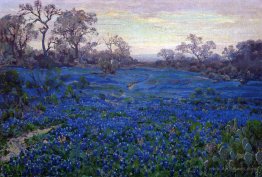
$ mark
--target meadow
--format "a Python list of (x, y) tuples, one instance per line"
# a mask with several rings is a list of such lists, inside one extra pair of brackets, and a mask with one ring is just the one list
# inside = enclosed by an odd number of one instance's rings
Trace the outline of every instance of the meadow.
[[(260, 177), (262, 173), (262, 91), (262, 82), (251, 81), (245, 85), (241, 85), (238, 81), (216, 82), (197, 73), (169, 69), (143, 68), (121, 69), (114, 75), (105, 75), (95, 68), (65, 68), (49, 69), (36, 69), (10, 68), (18, 73), (21, 83), (21, 98), (27, 102), (26, 111), (22, 111), (22, 115), (14, 108), (6, 110), (2, 109), (0, 113), (2, 117), (0, 130), (1, 149), (0, 176), (160, 176), (255, 176)], [(1, 103), (5, 99), (5, 95), (1, 94)]]

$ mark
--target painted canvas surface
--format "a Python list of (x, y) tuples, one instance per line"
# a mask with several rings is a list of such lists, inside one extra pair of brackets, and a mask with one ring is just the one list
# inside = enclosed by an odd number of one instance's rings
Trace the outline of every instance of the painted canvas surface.
[(0, 176), (106, 176), (132, 176), (165, 177), (217, 176), (262, 177), (262, 17), (262, 0), (93, 0), (0, 0)]

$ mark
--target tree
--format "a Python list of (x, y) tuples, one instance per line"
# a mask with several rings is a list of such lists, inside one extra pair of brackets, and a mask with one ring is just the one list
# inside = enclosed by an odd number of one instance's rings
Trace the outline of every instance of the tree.
[[(3, 43), (8, 45), (9, 48), (10, 46), (11, 51), (12, 56), (13, 54), (13, 58), (16, 58), (15, 51), (15, 47), (16, 31), (18, 27), (18, 23), (13, 23), (18, 20), (11, 17), (13, 16), (9, 15), (7, 15), (2, 18), (1, 17), (0, 24), (0, 41)], [(7, 49), (6, 47), (5, 50)]]
[(86, 13), (85, 11), (81, 10), (71, 9), (73, 10), (63, 12), (61, 16), (57, 18), (56, 23), (55, 21), (55, 26), (54, 31), (53, 29), (54, 34), (58, 35), (64, 38), (65, 40), (74, 51), (75, 56), (73, 57), (78, 58), (79, 58), (79, 51), (80, 43), (85, 42), (86, 40), (86, 35), (97, 35), (96, 29), (91, 26), (98, 21), (97, 20), (96, 14), (92, 13)]
[(27, 23), (27, 21), (23, 16), (15, 15), (7, 15), (0, 19), (0, 41), (9, 45), (11, 49), (12, 54), (15, 59), (19, 58), (19, 59), (23, 58), (23, 56), (28, 45), (28, 42), (37, 37), (38, 33), (33, 28), (33, 24), (31, 23)]
[(38, 32), (34, 30), (33, 25), (32, 23), (23, 23), (26, 21), (23, 21), (23, 22), (20, 29), (16, 32), (18, 33), (16, 43), (16, 48), (18, 55), (19, 58), (21, 58), (23, 57), (28, 46), (28, 41), (29, 43), (32, 39), (36, 39), (38, 35)]
[(256, 41), (252, 40), (248, 40), (248, 41), (239, 42), (236, 47), (237, 49), (237, 51), (235, 53), (235, 59), (232, 61), (235, 66), (242, 71), (254, 73), (261, 75), (262, 69), (262, 40), (258, 40)]
[(80, 55), (79, 62), (83, 64), (86, 64), (90, 62), (94, 63), (94, 55), (96, 51), (95, 47), (98, 45), (98, 42), (96, 42), (92, 41), (94, 42), (89, 42), (85, 43), (85, 44), (82, 48), (81, 46)]
[(182, 42), (180, 46), (179, 44), (176, 48), (176, 50), (180, 51), (183, 53), (191, 54), (192, 55), (198, 59), (198, 61), (202, 61), (207, 59), (207, 58), (213, 54), (212, 49), (216, 49), (216, 44), (212, 41), (208, 41), (204, 43), (202, 37), (198, 37), (194, 34), (190, 34), (187, 38), (188, 42), (189, 41), (191, 42), (189, 43)]
[(161, 57), (167, 61), (169, 63), (173, 61), (174, 60), (175, 52), (173, 50), (169, 49), (161, 49), (161, 51), (156, 55), (160, 57)]
[(45, 6), (43, 6), (40, 0), (36, 0), (33, 5), (26, 3), (28, 4), (22, 4), (19, 6), (22, 15), (30, 15), (29, 19), (32, 20), (32, 23), (38, 23), (42, 26), (39, 29), (39, 30), (42, 35), (42, 48), (44, 56), (47, 57), (49, 49), (51, 48), (51, 43), (53, 43), (49, 40), (48, 44), (49, 44), (47, 48), (45, 43), (46, 39), (46, 36), (49, 29), (49, 23), (53, 18), (54, 16), (62, 14), (61, 13), (60, 9), (59, 8), (58, 10), (54, 4), (49, 4)]
[(222, 54), (224, 58), (225, 59), (231, 61), (234, 59), (235, 59), (236, 51), (233, 45), (231, 45), (229, 46), (224, 48), (223, 52), (222, 53)]
[(113, 36), (110, 37), (110, 35), (107, 40), (105, 39), (104, 39), (106, 47), (107, 47), (110, 52), (120, 56), (121, 57), (130, 57), (130, 48), (131, 48), (125, 40), (121, 37), (117, 35)]
[(118, 63), (118, 67), (114, 67), (114, 68), (118, 68), (119, 66), (128, 65), (132, 64), (136, 62), (130, 55), (130, 50), (131, 48), (127, 42), (121, 37), (117, 35), (111, 36), (109, 34), (107, 39), (104, 38), (104, 41), (107, 48), (106, 54), (110, 56), (111, 57), (107, 57), (112, 61), (109, 61), (115, 65), (115, 63)]
[(239, 79), (242, 84), (246, 83), (250, 80), (261, 80), (262, 78), (262, 40), (258, 40), (256, 41), (252, 40), (248, 40), (246, 41), (240, 42), (236, 45), (236, 49), (232, 46), (226, 47), (223, 52), (224, 58), (225, 58), (231, 62), (229, 63), (233, 65), (232, 66), (236, 68), (235, 75), (235, 77)]
[(83, 55), (87, 54), (87, 55), (91, 53), (92, 53), (93, 49), (94, 51), (94, 47), (95, 47), (99, 44), (96, 42), (88, 42), (82, 47)]

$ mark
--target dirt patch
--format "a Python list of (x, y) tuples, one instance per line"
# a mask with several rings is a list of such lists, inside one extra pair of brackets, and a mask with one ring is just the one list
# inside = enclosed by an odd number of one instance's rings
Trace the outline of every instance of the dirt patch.
[(128, 87), (129, 90), (133, 89), (133, 87), (139, 82), (130, 82), (127, 87)]
[(40, 129), (27, 133), (15, 138), (11, 138), (8, 142), (6, 151), (10, 152), (6, 155), (0, 158), (0, 161), (4, 162), (8, 162), (12, 156), (13, 157), (14, 157), (19, 155), (21, 151), (25, 150), (27, 147), (25, 141), (27, 139), (31, 138), (36, 135), (45, 134), (49, 132), (53, 129), (57, 128), (59, 126), (52, 126), (52, 127), (44, 129)]

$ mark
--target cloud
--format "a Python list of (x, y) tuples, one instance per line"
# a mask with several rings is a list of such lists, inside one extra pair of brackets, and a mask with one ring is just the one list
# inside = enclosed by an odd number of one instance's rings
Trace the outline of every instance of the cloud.
[[(98, 19), (96, 26), (100, 35), (104, 35), (108, 33), (121, 35), (132, 47), (133, 53), (156, 53), (162, 47), (172, 47), (185, 40), (186, 36), (190, 33), (194, 33), (201, 36), (206, 40), (214, 40), (222, 49), (224, 45), (233, 44), (243, 40), (262, 38), (262, 11), (261, 13), (262, 5), (261, 0), (160, 0), (72, 0), (42, 0), (44, 4), (53, 3), (62, 9), (71, 9), (75, 7), (78, 9), (83, 9), (88, 12), (93, 12), (97, 13)], [(18, 4), (29, 2), (31, 3), (35, 0), (0, 0), (0, 16), (9, 13), (14, 13), (18, 8)]]

